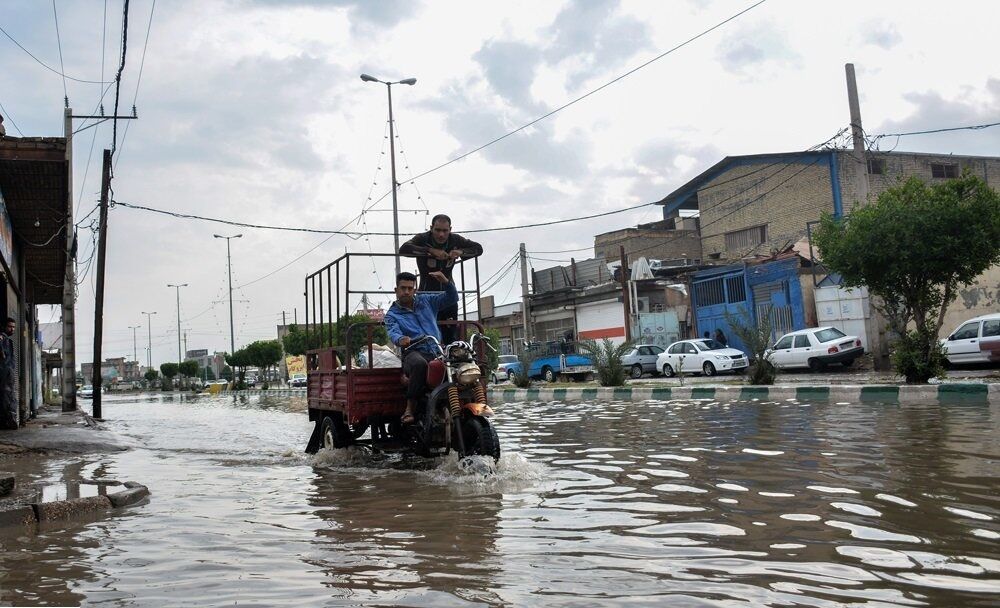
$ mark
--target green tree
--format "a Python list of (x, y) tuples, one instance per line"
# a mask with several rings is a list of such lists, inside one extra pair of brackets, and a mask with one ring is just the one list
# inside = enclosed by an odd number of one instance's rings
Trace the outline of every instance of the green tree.
[(576, 342), (580, 349), (590, 355), (597, 373), (598, 379), (601, 386), (621, 386), (625, 385), (627, 374), (621, 358), (634, 346), (634, 342), (625, 342), (615, 346), (609, 338), (604, 338), (601, 343), (591, 340)]
[(178, 370), (181, 375), (188, 378), (198, 377), (199, 373), (199, 367), (197, 362), (192, 360), (188, 360), (178, 364)]
[(178, 374), (179, 370), (178, 364), (170, 362), (172, 363), (165, 363), (161, 364), (160, 369), (161, 374), (167, 379), (167, 383), (161, 383), (163, 390), (170, 390), (172, 387), (172, 379)]
[(158, 378), (159, 374), (156, 370), (152, 369), (148, 369), (144, 375), (145, 380), (149, 383), (150, 387)]
[(205, 381), (212, 381), (217, 380), (213, 369), (211, 366), (205, 366), (204, 371)]
[(1000, 260), (1000, 195), (979, 178), (967, 173), (960, 178), (929, 186), (916, 176), (880, 194), (875, 202), (855, 210), (841, 221), (829, 216), (824, 217), (814, 238), (825, 266), (842, 275), (846, 287), (866, 286), (876, 300), (872, 302), (886, 317), (891, 327), (901, 338), (895, 345), (892, 362), (909, 383), (923, 382), (942, 373), (944, 357), (937, 339), (948, 307), (957, 297), (959, 289)]
[(748, 370), (748, 383), (754, 385), (773, 385), (777, 375), (777, 369), (773, 364), (769, 356), (765, 354), (773, 343), (771, 315), (770, 305), (756, 323), (745, 308), (738, 317), (726, 311), (725, 317), (731, 331), (737, 336), (747, 349), (750, 357), (750, 364)]
[(264, 340), (253, 342), (245, 347), (246, 357), (250, 365), (257, 367), (261, 370), (262, 375), (265, 380), (263, 388), (269, 388), (266, 380), (269, 370), (280, 362), (282, 355), (282, 345), (276, 340)]
[(234, 377), (233, 369), (228, 365), (224, 365), (220, 373), (221, 378), (227, 381), (232, 381)]
[[(318, 331), (311, 331), (307, 337), (307, 333), (294, 324), (289, 327), (288, 333), (282, 337), (282, 341), (286, 354), (291, 355), (303, 355), (309, 350), (319, 348), (321, 343), (320, 339), (321, 337)], [(327, 335), (332, 335), (328, 332)]]
[[(371, 322), (370, 318), (363, 314), (341, 316), (335, 326), (335, 332), (337, 345), (342, 347), (346, 346), (348, 354), (355, 357), (368, 343), (368, 329), (363, 326), (355, 328), (351, 333), (351, 344), (347, 344), (347, 332), (349, 327), (354, 324)], [(379, 324), (372, 327), (372, 342), (384, 345), (389, 343), (388, 335), (384, 325)]]
[(235, 387), (237, 390), (245, 388), (245, 378), (246, 368), (252, 365), (249, 358), (249, 353), (244, 349), (239, 349), (233, 353), (225, 355), (225, 361), (235, 372), (236, 383)]
[(492, 372), (497, 369), (499, 362), (499, 351), (501, 336), (499, 330), (494, 328), (488, 328), (484, 333), (489, 343), (492, 348), (485, 348), (487, 359), (487, 372)]

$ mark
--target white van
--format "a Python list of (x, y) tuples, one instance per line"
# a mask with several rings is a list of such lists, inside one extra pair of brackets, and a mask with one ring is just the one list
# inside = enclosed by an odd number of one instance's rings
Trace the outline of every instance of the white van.
[(950, 364), (1000, 362), (1000, 313), (993, 313), (968, 320), (961, 325), (945, 339), (941, 340), (942, 347)]

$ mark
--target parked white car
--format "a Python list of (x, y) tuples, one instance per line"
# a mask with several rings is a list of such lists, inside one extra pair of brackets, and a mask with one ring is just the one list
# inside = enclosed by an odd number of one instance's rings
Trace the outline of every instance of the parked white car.
[(765, 354), (776, 367), (785, 369), (794, 368), (807, 368), (815, 372), (822, 371), (828, 365), (838, 363), (845, 367), (849, 367), (865, 352), (859, 337), (847, 335), (835, 327), (819, 327), (790, 332), (781, 337)]
[(81, 398), (91, 399), (93, 396), (94, 390), (92, 385), (83, 385), (79, 390), (76, 395)]
[(630, 377), (634, 379), (639, 379), (645, 373), (658, 374), (661, 368), (657, 363), (658, 356), (665, 351), (663, 348), (657, 345), (645, 344), (640, 344), (635, 346), (622, 357), (622, 365), (629, 369)]
[(960, 326), (945, 339), (940, 341), (949, 363), (960, 364), (1000, 362), (1000, 313), (995, 313), (974, 318), (967, 321)]
[(494, 385), (504, 380), (512, 379), (511, 378), (514, 372), (510, 369), (518, 365), (518, 359), (516, 355), (500, 355), (498, 359), (498, 367), (491, 375), (491, 380)]
[(731, 371), (736, 372), (743, 372), (748, 366), (748, 360), (745, 353), (737, 349), (728, 347), (713, 339), (694, 339), (676, 342), (672, 344), (663, 352), (658, 355), (656, 365), (658, 370), (668, 377), (674, 377), (679, 370), (685, 373), (700, 373), (706, 376), (713, 376), (719, 373)]

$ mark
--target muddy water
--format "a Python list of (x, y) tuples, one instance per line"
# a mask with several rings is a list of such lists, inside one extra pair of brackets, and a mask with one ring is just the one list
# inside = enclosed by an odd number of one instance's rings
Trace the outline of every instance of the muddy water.
[(300, 398), (106, 400), (107, 424), (140, 446), (126, 453), (41, 461), (23, 473), (56, 486), (105, 480), (137, 480), (151, 487), (151, 502), (110, 517), (0, 533), (0, 603), (19, 605), (101, 604), (114, 606), (207, 605), (465, 605), (880, 606), (997, 606), (1000, 590), (1000, 408), (976, 405), (949, 407), (840, 404), (672, 402), (622, 403), (524, 403), (498, 407), (497, 424), (505, 454), (495, 475), (466, 474), (454, 463), (377, 458), (360, 451), (302, 455), (309, 429)]

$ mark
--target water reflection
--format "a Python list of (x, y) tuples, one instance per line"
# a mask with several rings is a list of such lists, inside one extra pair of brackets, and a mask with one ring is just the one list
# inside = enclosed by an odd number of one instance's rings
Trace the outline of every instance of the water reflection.
[(270, 605), (591, 605), (600, 604), (828, 606), (834, 605), (989, 606), (1000, 592), (1000, 506), (997, 499), (1000, 413), (995, 405), (962, 407), (812, 404), (793, 401), (728, 403), (709, 400), (589, 403), (534, 402), (500, 406), (496, 423), (505, 452), (495, 475), (468, 474), (452, 462), (378, 457), (359, 450), (301, 454), (310, 430), (301, 398), (171, 397), (106, 403), (108, 423), (143, 446), (131, 452), (38, 464), (37, 479), (133, 479), (146, 482), (154, 493), (149, 503), (108, 520), (76, 522), (57, 528), (0, 535), (0, 601), (12, 603), (77, 603), (207, 605), (260, 602)]

